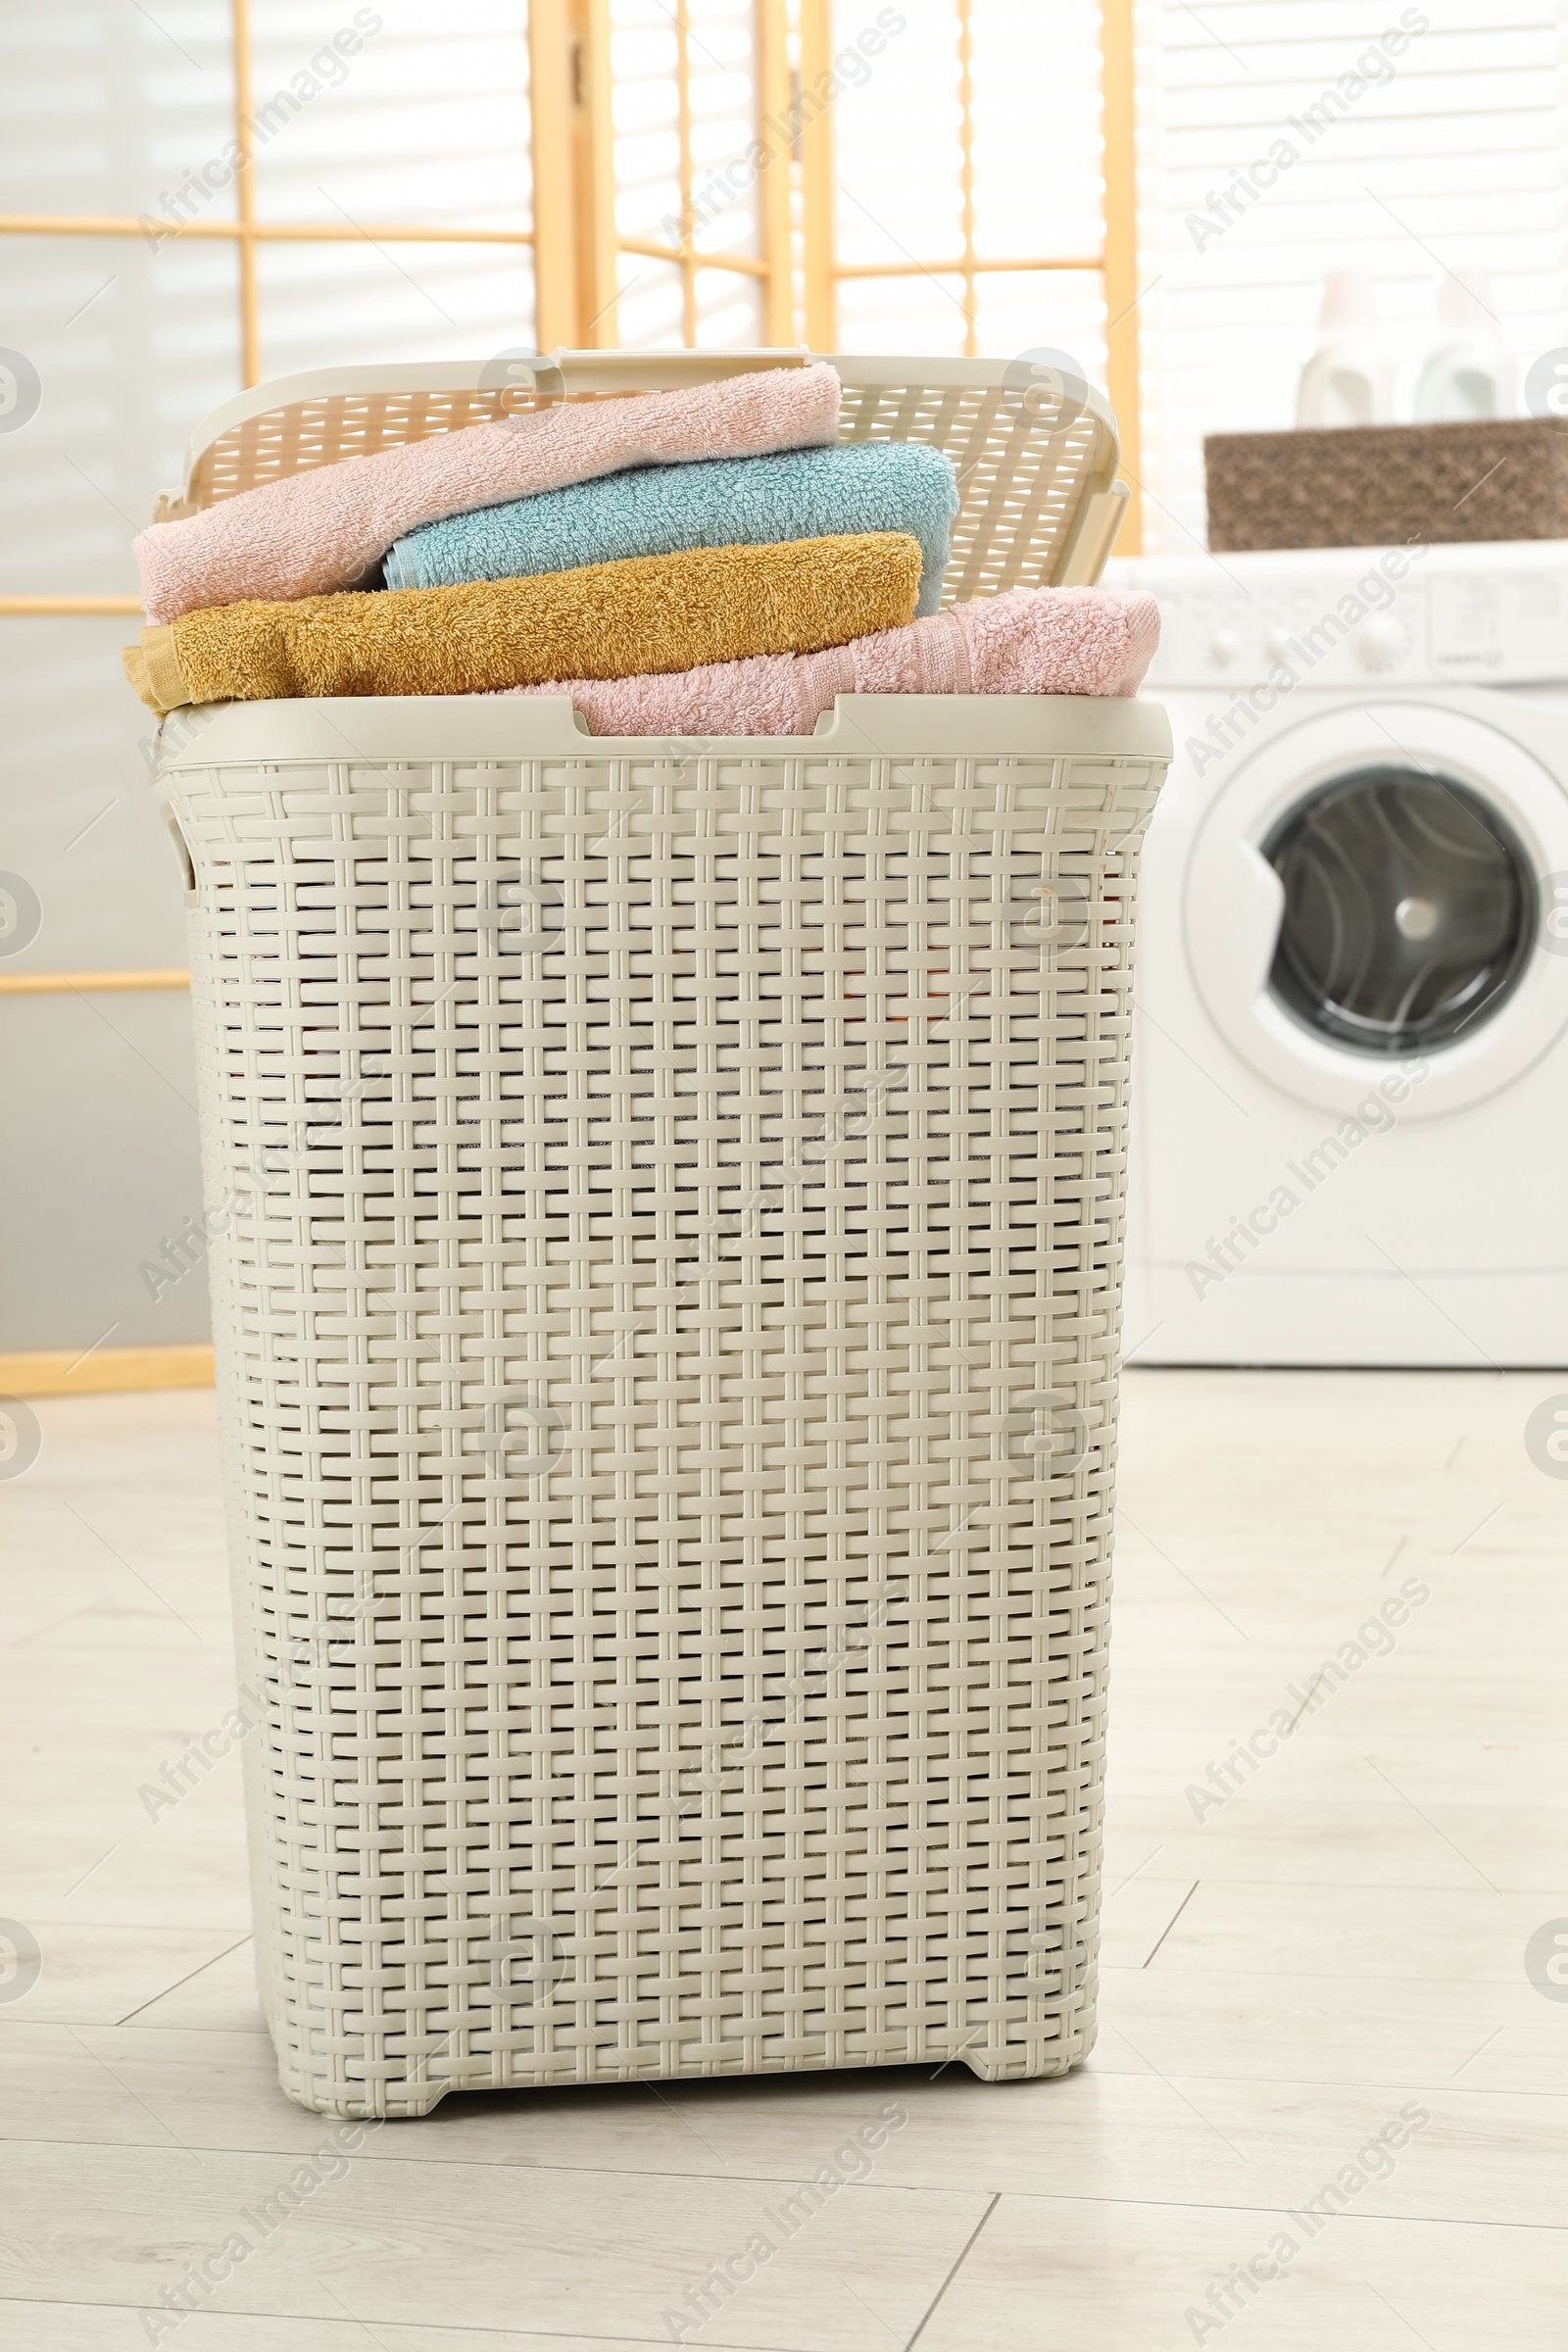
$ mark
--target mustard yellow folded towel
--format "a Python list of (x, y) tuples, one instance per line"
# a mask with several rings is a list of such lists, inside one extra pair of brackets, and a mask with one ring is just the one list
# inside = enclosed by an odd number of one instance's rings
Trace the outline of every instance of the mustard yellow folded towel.
[(139, 646), (124, 650), (125, 675), (154, 710), (218, 701), (337, 696), (453, 694), (490, 691), (570, 677), (609, 680), (769, 654), (816, 652), (912, 618), (923, 559), (913, 536), (886, 533), (692, 551), (618, 561), (526, 578), (408, 590), (321, 595), (289, 602), (251, 601), (187, 612), (170, 623), (143, 629)]

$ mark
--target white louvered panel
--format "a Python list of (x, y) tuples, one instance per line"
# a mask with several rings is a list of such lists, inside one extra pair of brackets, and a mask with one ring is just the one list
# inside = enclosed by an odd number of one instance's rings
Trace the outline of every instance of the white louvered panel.
[[(1323, 273), (1332, 268), (1360, 267), (1375, 279), (1383, 325), (1399, 359), (1396, 414), (1408, 417), (1415, 376), (1436, 332), (1435, 297), (1444, 268), (1490, 270), (1504, 333), (1522, 366), (1565, 340), (1560, 0), (1510, 0), (1491, 13), (1477, 0), (1428, 0), (1412, 13), (1430, 20), (1383, 80), (1311, 139), (1302, 128), (1307, 111), (1400, 19), (1402, 6), (1352, 0), (1207, 0), (1200, 11), (1158, 0), (1142, 18), (1148, 129), (1142, 276), (1154, 284), (1143, 307), (1150, 477), (1157, 501), (1146, 526), (1151, 545), (1189, 552), (1204, 533), (1201, 437), (1211, 431), (1278, 428), (1293, 421), (1298, 371), (1313, 346)], [(1198, 244), (1190, 222), (1209, 218), (1209, 201), (1282, 137), (1297, 147), (1298, 160), (1221, 234)]]

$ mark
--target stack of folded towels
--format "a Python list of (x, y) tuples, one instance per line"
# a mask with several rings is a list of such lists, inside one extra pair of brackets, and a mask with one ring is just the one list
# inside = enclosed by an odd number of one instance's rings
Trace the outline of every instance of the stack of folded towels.
[(958, 492), (949, 460), (917, 442), (839, 441), (840, 382), (831, 367), (818, 363), (739, 375), (682, 391), (593, 400), (466, 429), (292, 475), (145, 532), (136, 544), (149, 625), (125, 655), (126, 674), (144, 701), (161, 712), (184, 704), (293, 697), (522, 692), (568, 695), (595, 734), (808, 734), (838, 693), (1134, 694), (1158, 639), (1153, 599), (1087, 589), (1020, 590), (937, 612)]

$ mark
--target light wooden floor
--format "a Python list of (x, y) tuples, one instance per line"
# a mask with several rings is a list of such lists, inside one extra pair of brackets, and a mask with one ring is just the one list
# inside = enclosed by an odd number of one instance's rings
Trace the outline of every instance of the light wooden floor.
[[(1113, 1788), (1101, 2043), (1088, 2069), (1062, 2083), (982, 2087), (963, 2071), (450, 2100), (429, 2121), (381, 2131), (193, 2315), (157, 2340), (201, 2352), (589, 2352), (670, 2339), (662, 2314), (890, 2099), (906, 2113), (862, 2181), (844, 2187), (689, 2342), (765, 2352), (1142, 2352), (1225, 2338), (1226, 2352), (1561, 2352), (1568, 2339), (1568, 2008), (1527, 1980), (1526, 1943), (1568, 1910), (1567, 1486), (1532, 1466), (1523, 1427), (1553, 1376), (1140, 1374), (1127, 1381), (1113, 1685)], [(277, 2093), (251, 1983), (236, 1761), (150, 1822), (137, 1790), (233, 1704), (209, 1396), (44, 1401), (39, 1461), (0, 1490), (5, 1524), (2, 1912), (37, 1936), (45, 1966), (26, 1997), (0, 2001), (0, 2347), (15, 2352), (127, 2352), (151, 2340), (141, 2317), (326, 2134)], [(1369, 1655), (1235, 1795), (1196, 1816), (1188, 1788), (1299, 1692), (1405, 1578), (1429, 1589), (1383, 1655)], [(1290, 2214), (1338, 2178), (1348, 2204), (1312, 2233)], [(1403, 2145), (1357, 2165), (1358, 2153), (1403, 2116)], [(1213, 2282), (1252, 2262), (1249, 2285), (1206, 2305)]]

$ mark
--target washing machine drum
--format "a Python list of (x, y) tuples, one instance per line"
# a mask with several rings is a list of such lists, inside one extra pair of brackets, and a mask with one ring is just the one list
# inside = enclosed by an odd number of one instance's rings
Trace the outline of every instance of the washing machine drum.
[(1338, 705), (1269, 729), (1243, 754), (1204, 810), (1192, 839), (1183, 892), (1185, 947), (1199, 995), (1217, 1032), (1255, 1072), (1296, 1099), (1346, 1111), (1398, 1065), (1421, 1065), (1403, 1116), (1434, 1117), (1485, 1100), (1530, 1067), (1568, 1025), (1568, 931), (1561, 914), (1568, 884), (1568, 794), (1523, 743), (1454, 700)]
[(1444, 1046), (1495, 1011), (1518, 983), (1529, 956), (1537, 921), (1537, 888), (1521, 844), (1494, 808), (1455, 779), (1379, 763), (1343, 776), (1292, 808), (1261, 846), (1283, 886), (1284, 904), (1268, 986), (1281, 1004), (1311, 1030), (1366, 1054), (1415, 1054)]

